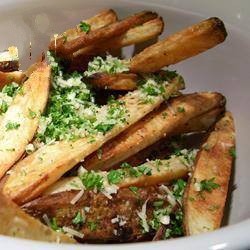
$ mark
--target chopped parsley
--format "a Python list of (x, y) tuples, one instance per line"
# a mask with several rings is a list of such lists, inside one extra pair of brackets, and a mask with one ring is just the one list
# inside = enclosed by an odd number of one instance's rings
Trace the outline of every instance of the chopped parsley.
[(13, 82), (4, 86), (1, 92), (6, 94), (7, 95), (11, 97), (14, 97), (17, 92), (18, 91), (20, 87), (17, 83)]
[(132, 186), (128, 188), (130, 189), (129, 190), (133, 192), (134, 194), (138, 194), (137, 193), (139, 189), (138, 187)]
[(6, 112), (8, 109), (8, 105), (6, 101), (5, 100), (1, 100), (0, 109), (0, 115), (4, 113), (6, 113)]
[(97, 222), (92, 221), (88, 221), (87, 224), (87, 225), (91, 232), (92, 231), (96, 231), (97, 230), (97, 226), (98, 226)]
[(13, 130), (15, 130), (19, 128), (20, 126), (20, 124), (15, 122), (8, 122), (5, 127), (6, 127), (6, 131)]
[(103, 189), (103, 178), (100, 174), (93, 172), (95, 171), (89, 171), (91, 172), (86, 172), (78, 177), (81, 179), (81, 180), (86, 189), (91, 189), (89, 190), (97, 189), (99, 191)]
[(36, 112), (32, 111), (34, 110), (29, 109), (29, 118), (32, 119), (36, 118), (37, 115)]
[(91, 29), (91, 26), (87, 23), (81, 21), (79, 25), (80, 30), (86, 33), (89, 33)]
[(94, 58), (91, 62), (89, 62), (87, 71), (83, 72), (86, 77), (89, 77), (97, 73), (103, 73), (114, 74), (118, 73), (127, 72), (129, 71), (129, 69), (125, 62), (116, 57), (112, 57), (111, 55), (107, 55), (107, 56), (104, 60), (102, 57), (98, 56)]
[(231, 147), (229, 150), (229, 153), (231, 157), (235, 159), (236, 157), (236, 152), (235, 147)]
[(173, 184), (173, 194), (176, 199), (177, 200), (181, 203), (185, 189), (186, 185), (187, 185), (186, 181), (185, 181), (182, 179), (177, 179)]
[(119, 170), (110, 170), (107, 175), (107, 177), (109, 184), (117, 184), (121, 182), (125, 177), (125, 171), (121, 169), (117, 169)]
[(211, 191), (220, 187), (220, 185), (214, 182), (215, 178), (214, 176), (213, 178), (209, 179), (210, 180), (205, 179), (199, 182), (200, 190), (200, 192), (205, 191), (209, 192), (209, 193), (213, 192)]
[(81, 213), (78, 211), (76, 215), (72, 221), (73, 224), (76, 225), (82, 225), (84, 223), (84, 219)]
[(185, 108), (181, 106), (179, 106), (178, 105), (177, 110), (179, 113), (184, 113), (185, 112)]
[(60, 231), (61, 229), (58, 225), (57, 221), (55, 217), (54, 216), (50, 222), (50, 228), (55, 231)]

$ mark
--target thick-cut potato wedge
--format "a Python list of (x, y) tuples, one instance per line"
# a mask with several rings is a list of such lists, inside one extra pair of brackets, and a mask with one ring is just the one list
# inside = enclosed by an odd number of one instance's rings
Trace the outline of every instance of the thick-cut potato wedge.
[(73, 54), (73, 59), (81, 55), (96, 55), (108, 51), (115, 49), (118, 49), (127, 46), (144, 42), (154, 38), (158, 36), (162, 33), (164, 27), (164, 23), (161, 17), (157, 18), (149, 21), (143, 24), (136, 27), (130, 29), (125, 33), (122, 35), (94, 45), (95, 46), (88, 46), (83, 48), (79, 50)]
[[(185, 178), (190, 170), (190, 167), (184, 164), (180, 157), (176, 156), (172, 156), (172, 158), (166, 160), (156, 161), (148, 161), (142, 165), (150, 169), (151, 169), (151, 175), (143, 175), (139, 177), (134, 177), (128, 176), (124, 178), (121, 182), (116, 185), (120, 188), (134, 186), (141, 187), (152, 186), (171, 182), (174, 180), (181, 178)], [(48, 188), (44, 193), (44, 195), (73, 190), (79, 190), (84, 188), (84, 187), (79, 177), (73, 177), (63, 178), (58, 181)], [(99, 174), (103, 176), (107, 176), (107, 172), (100, 172)], [(134, 167), (133, 169), (138, 169), (138, 167)]]
[(0, 222), (1, 220), (0, 229), (0, 234), (2, 235), (27, 239), (34, 240), (50, 242), (65, 243), (76, 243), (76, 241), (66, 235), (54, 231), (40, 222), (40, 221), (34, 218), (27, 214), (19, 208), (16, 204), (9, 200), (0, 193)]
[[(194, 172), (187, 187), (184, 198), (184, 227), (187, 235), (193, 235), (214, 230), (220, 227), (227, 195), (229, 180), (230, 178), (233, 160), (233, 155), (231, 151), (235, 149), (235, 132), (233, 119), (231, 114), (228, 112), (216, 123), (214, 131), (212, 131), (206, 142), (198, 154), (194, 168)], [(209, 192), (205, 190), (199, 192), (196, 185), (200, 185), (200, 182), (206, 180), (211, 180), (220, 186), (216, 187)]]
[[(129, 29), (142, 24), (157, 17), (157, 14), (149, 11), (145, 11), (138, 13), (126, 18), (118, 22), (111, 24), (99, 29), (82, 34), (77, 38), (71, 41), (65, 43), (57, 49), (57, 53), (61, 55), (62, 56), (66, 56), (66, 57), (71, 53), (75, 52), (82, 48), (86, 46), (93, 45), (100, 42), (103, 42), (114, 37), (120, 36), (121, 35), (125, 33)], [(53, 47), (49, 49), (53, 50)]]
[(32, 139), (37, 129), (39, 120), (40, 113), (43, 111), (47, 102), (50, 83), (50, 67), (41, 63), (40, 67), (32, 73), (29, 79), (23, 84), (22, 91), (18, 94), (16, 96), (1, 120), (0, 127), (0, 179), (4, 175), (9, 168), (20, 158), (25, 151), (25, 147)]
[(94, 85), (94, 86), (102, 89), (121, 90), (132, 90), (136, 89), (137, 85), (138, 76), (136, 74), (128, 73), (107, 74), (105, 74), (107, 73), (96, 73), (89, 78), (90, 83)]
[(171, 35), (165, 39), (147, 48), (140, 53), (135, 56), (131, 60), (130, 66), (131, 72), (139, 73), (146, 72), (154, 72), (160, 70), (162, 67), (177, 63), (183, 60), (196, 55), (209, 49), (217, 45), (225, 40), (227, 33), (225, 27), (223, 23), (220, 19), (213, 17), (189, 27), (177, 33)]
[[(114, 10), (110, 9), (102, 11), (96, 15), (86, 20), (83, 20), (83, 22), (88, 24), (91, 26), (91, 30), (94, 31), (98, 29), (111, 24), (117, 21), (117, 16)], [(83, 30), (82, 32), (78, 24), (75, 28), (69, 29), (64, 32), (59, 36), (52, 40), (50, 44), (49, 49), (55, 51), (59, 49), (64, 43), (69, 42), (77, 38), (82, 35), (83, 35)]]
[[(121, 100), (126, 108), (128, 116), (125, 124), (118, 124), (112, 128), (112, 130), (105, 134), (97, 134), (95, 137), (95, 141), (90, 142), (89, 138), (85, 138), (74, 141), (61, 141), (51, 145), (46, 145), (17, 163), (13, 169), (12, 173), (8, 177), (3, 187), (4, 194), (12, 199), (18, 204), (26, 202), (36, 197), (44, 191), (49, 186), (55, 182), (65, 173), (91, 153), (95, 151), (108, 141), (142, 118), (143, 117), (161, 104), (164, 100), (163, 96), (153, 96), (153, 103), (141, 103), (141, 90), (135, 90), (122, 97)], [(181, 88), (183, 88), (183, 84), (179, 83), (175, 83), (173, 84), (167, 84), (165, 90), (166, 95), (165, 98), (169, 98), (170, 96)]]
[(21, 71), (7, 72), (1, 72), (0, 70), (0, 89), (1, 89), (7, 84), (12, 82), (21, 83), (24, 78), (25, 78), (25, 74)]
[(166, 136), (171, 136), (175, 134), (179, 127), (183, 127), (191, 119), (217, 107), (223, 106), (225, 101), (224, 97), (220, 94), (216, 93), (203, 93), (191, 94), (178, 97), (171, 100), (169, 105), (163, 105), (160, 109), (153, 112), (111, 141), (107, 142), (101, 149), (102, 154), (100, 158), (97, 152), (93, 153), (85, 159), (84, 165), (89, 171), (90, 169), (97, 170), (105, 170), (109, 169), (116, 164), (124, 160)]
[[(204, 131), (207, 131), (210, 127), (214, 125), (214, 124), (223, 113), (224, 113), (225, 109), (226, 108), (222, 107), (220, 108), (216, 108), (201, 115), (197, 117), (191, 119), (186, 123), (175, 130), (173, 136), (186, 133), (200, 133)], [(168, 145), (171, 145), (169, 141), (164, 138), (163, 138), (152, 145), (144, 149), (124, 160), (124, 161), (133, 166), (136, 166), (142, 164), (147, 159), (153, 156), (155, 157), (153, 158), (158, 158), (162, 159), (166, 157), (170, 152)], [(120, 164), (119, 163), (112, 167), (113, 168), (119, 168)]]

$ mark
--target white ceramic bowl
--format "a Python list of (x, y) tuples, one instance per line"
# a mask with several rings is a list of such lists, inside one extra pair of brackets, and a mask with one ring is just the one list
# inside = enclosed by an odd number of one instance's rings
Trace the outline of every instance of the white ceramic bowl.
[[(111, 245), (117, 249), (131, 249), (143, 248), (148, 250), (153, 248), (162, 249), (250, 249), (250, 200), (249, 189), (250, 169), (249, 165), (250, 159), (250, 142), (249, 138), (250, 124), (250, 67), (250, 0), (219, 0), (202, 1), (194, 0), (141, 0), (122, 1), (112, 0), (103, 1), (93, 0), (69, 0), (45, 0), (41, 1), (33, 0), (0, 0), (0, 46), (1, 50), (12, 44), (18, 46), (21, 55), (23, 68), (30, 64), (29, 55), (29, 44), (31, 40), (33, 60), (43, 50), (45, 50), (50, 36), (76, 24), (84, 17), (90, 16), (103, 8), (114, 8), (122, 17), (137, 11), (144, 9), (154, 10), (164, 17), (167, 25), (163, 36), (196, 22), (206, 17), (217, 16), (224, 20), (229, 34), (227, 40), (221, 45), (203, 54), (174, 66), (184, 77), (187, 83), (188, 92), (203, 90), (221, 91), (228, 99), (227, 107), (234, 113), (237, 132), (237, 158), (233, 181), (236, 187), (230, 198), (229, 211), (226, 221), (227, 226), (214, 232), (197, 236), (158, 242), (117, 245)], [(57, 249), (69, 250), (86, 249), (111, 249), (106, 245), (83, 245), (77, 246), (48, 244), (10, 238), (0, 236), (0, 249), (44, 249), (48, 250)], [(131, 47), (125, 50), (128, 55), (134, 51)]]

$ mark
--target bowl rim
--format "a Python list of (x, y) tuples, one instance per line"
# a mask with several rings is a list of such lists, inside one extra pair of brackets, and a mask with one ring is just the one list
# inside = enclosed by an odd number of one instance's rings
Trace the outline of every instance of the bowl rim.
[[(235, 224), (226, 226), (211, 232), (206, 233), (199, 235), (182, 237), (182, 238), (153, 242), (128, 243), (122, 244), (112, 244), (112, 246), (122, 250), (133, 250), (142, 245), (145, 250), (149, 250), (153, 247), (157, 247), (160, 249), (164, 249), (168, 248), (174, 250), (183, 249), (210, 249), (214, 250), (223, 249), (240, 249), (250, 247), (250, 218)], [(18, 250), (22, 245), (22, 249), (35, 249), (40, 250), (45, 248), (51, 250), (62, 248), (65, 250), (81, 249), (85, 246), (94, 250), (101, 249), (109, 249), (111, 245), (90, 244), (84, 245), (62, 244), (51, 243), (21, 239), (0, 235), (0, 247), (10, 247), (11, 250)], [(204, 14), (196, 9), (193, 11), (184, 7), (176, 1), (166, 0), (153, 1), (145, 0), (119, 0), (122, 2), (135, 2), (149, 6), (157, 6), (161, 8), (165, 8), (192, 14), (196, 16), (203, 16)], [(0, 1), (0, 6), (4, 8), (13, 8), (16, 4), (20, 4), (21, 0), (6, 0), (4, 1)], [(39, 0), (22, 0), (22, 2), (29, 3), (33, 3)], [(187, 0), (193, 5), (197, 3), (195, 0)], [(247, 0), (241, 0), (238, 2), (246, 4)], [(221, 0), (221, 4), (225, 4), (227, 0)], [(233, 24), (233, 27), (239, 29), (239, 26)]]

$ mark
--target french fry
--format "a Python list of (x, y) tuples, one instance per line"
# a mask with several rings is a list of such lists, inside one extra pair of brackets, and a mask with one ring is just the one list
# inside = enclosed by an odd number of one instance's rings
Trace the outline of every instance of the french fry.
[(149, 40), (154, 38), (158, 36), (162, 33), (164, 27), (164, 23), (161, 17), (158, 17), (143, 24), (136, 27), (130, 29), (122, 35), (94, 45), (95, 46), (89, 46), (79, 49), (77, 52), (73, 53), (73, 59), (81, 55), (95, 55), (100, 54), (104, 52), (109, 51), (113, 49), (117, 49), (131, 45), (141, 43)]
[[(214, 125), (214, 124), (223, 113), (224, 113), (225, 109), (226, 108), (222, 107), (220, 108), (216, 108), (197, 117), (195, 117), (191, 119), (186, 123), (175, 130), (173, 136), (186, 133), (200, 133), (204, 131), (207, 131), (210, 127)], [(168, 146), (171, 145), (169, 140), (163, 138), (152, 145), (151, 145), (142, 150), (126, 159), (124, 161), (133, 166), (136, 166), (143, 163), (147, 159), (151, 157), (153, 155), (155, 160), (155, 158), (163, 159), (171, 152)], [(111, 168), (117, 168), (121, 165), (119, 163), (115, 165)]]
[(189, 27), (181, 31), (171, 35), (165, 39), (147, 48), (140, 53), (135, 56), (131, 59), (130, 68), (131, 72), (137, 73), (148, 72), (154, 72), (160, 70), (162, 67), (174, 64), (203, 52), (217, 45), (225, 40), (227, 33), (225, 27), (223, 23), (220, 19), (213, 17)]
[(89, 78), (90, 83), (94, 85), (94, 86), (102, 89), (121, 90), (133, 90), (137, 88), (137, 83), (138, 77), (136, 74), (128, 73), (107, 74), (105, 74), (107, 73), (96, 73)]
[(227, 195), (232, 166), (235, 147), (235, 132), (233, 119), (231, 114), (228, 112), (216, 123), (214, 131), (212, 131), (206, 142), (202, 147), (197, 157), (193, 174), (186, 189), (184, 199), (184, 227), (187, 235), (193, 235), (214, 230), (220, 227)]
[(2, 235), (27, 239), (34, 240), (50, 242), (65, 243), (76, 243), (75, 240), (62, 233), (56, 232), (51, 229), (43, 224), (38, 220), (34, 218), (27, 214), (23, 211), (14, 203), (10, 200), (3, 196), (5, 195), (0, 194), (0, 218), (1, 222), (0, 227), (0, 234)]
[(225, 101), (224, 97), (220, 94), (216, 93), (204, 93), (192, 94), (175, 98), (171, 100), (169, 105), (163, 105), (160, 109), (153, 112), (111, 141), (108, 141), (101, 149), (101, 158), (97, 151), (86, 158), (84, 164), (85, 168), (89, 170), (107, 170), (118, 163), (137, 153), (165, 136), (169, 137), (175, 134), (179, 127), (182, 127), (191, 119), (215, 108), (223, 106)]
[(7, 49), (9, 50), (3, 50), (5, 51), (0, 52), (0, 72), (9, 72), (18, 71), (19, 67), (19, 64), (18, 51), (17, 47), (13, 46), (12, 46)]
[[(105, 10), (90, 18), (86, 20), (83, 20), (83, 22), (88, 24), (91, 26), (91, 30), (94, 31), (98, 29), (111, 24), (117, 21), (117, 16), (114, 10), (110, 9), (109, 10)], [(50, 43), (49, 49), (55, 51), (60, 50), (60, 48), (64, 43), (69, 42), (75, 39), (80, 37), (83, 33), (80, 28), (78, 24), (75, 28), (69, 29), (55, 39), (52, 39)]]
[(50, 81), (50, 67), (45, 64), (40, 64), (39, 68), (31, 74), (30, 78), (23, 84), (22, 91), (18, 94), (16, 96), (1, 120), (0, 127), (0, 180), (10, 168), (22, 155), (25, 151), (25, 147), (32, 139), (37, 129), (40, 114), (46, 106), (49, 91)]
[(25, 74), (21, 71), (5, 72), (1, 72), (0, 70), (0, 89), (1, 89), (7, 84), (12, 82), (21, 83), (24, 78), (25, 78)]
[[(92, 141), (88, 138), (84, 138), (74, 141), (60, 141), (52, 145), (46, 145), (17, 163), (3, 185), (3, 193), (19, 204), (24, 203), (36, 197), (44, 191), (49, 186), (55, 182), (66, 172), (82, 160), (88, 155), (95, 151), (106, 142), (114, 137), (139, 120), (161, 104), (164, 100), (163, 95), (155, 96), (154, 95), (152, 103), (147, 102), (141, 103), (141, 91), (139, 89), (129, 93), (120, 99), (124, 103), (128, 116), (125, 124), (118, 124), (111, 129), (107, 134), (97, 134), (94, 141)], [(170, 96), (181, 88), (183, 88), (183, 84), (179, 83), (173, 84), (166, 84), (165, 91), (166, 95), (165, 98), (169, 98)], [(105, 112), (105, 105), (103, 109)]]
[[(83, 47), (96, 44), (100, 42), (103, 42), (114, 37), (120, 36), (130, 29), (138, 25), (140, 25), (148, 21), (156, 18), (158, 14), (151, 12), (147, 11), (143, 11), (143, 12), (138, 13), (124, 19), (118, 22), (114, 23), (111, 24), (99, 29), (92, 31), (90, 29), (90, 32), (86, 34), (86, 33), (80, 35), (80, 36), (73, 40), (65, 43), (57, 49), (58, 54), (62, 56), (66, 56), (72, 53), (77, 51)], [(50, 50), (55, 50), (55, 45), (54, 47), (50, 47)]]
[[(142, 166), (150, 171), (150, 175), (146, 175), (144, 174), (138, 177), (128, 175), (120, 182), (116, 184), (118, 188), (124, 188), (133, 186), (140, 187), (152, 186), (156, 185), (169, 183), (177, 179), (181, 178), (185, 178), (190, 170), (190, 166), (185, 165), (182, 157), (173, 155), (170, 159), (164, 160), (149, 161), (143, 164), (138, 167), (134, 167), (133, 170), (136, 171)], [(44, 193), (44, 195), (73, 190), (80, 190), (84, 188), (83, 184), (80, 178), (77, 176), (73, 177), (63, 178), (58, 181), (48, 188)], [(108, 172), (96, 172), (105, 179), (107, 178)]]

